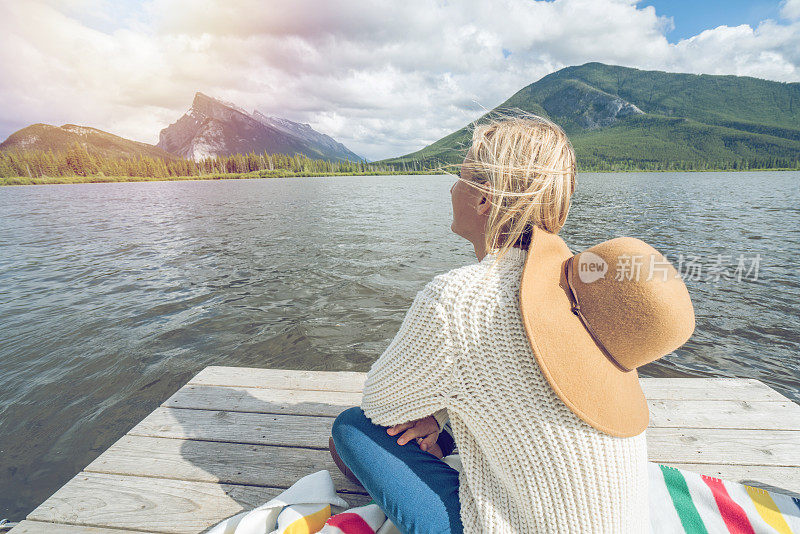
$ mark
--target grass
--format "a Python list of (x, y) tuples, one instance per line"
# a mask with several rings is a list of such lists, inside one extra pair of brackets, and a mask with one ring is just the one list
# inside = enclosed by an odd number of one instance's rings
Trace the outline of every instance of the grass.
[(284, 170), (275, 170), (271, 171), (257, 171), (246, 173), (221, 173), (190, 176), (147, 177), (141, 176), (111, 176), (101, 175), (87, 176), (25, 177), (19, 176), (0, 178), (0, 186), (21, 185), (40, 185), (90, 183), (140, 182), (161, 181), (202, 180), (278, 178), (340, 176), (404, 175), (419, 174), (434, 174), (430, 172), (411, 171), (405, 172), (398, 171), (384, 172), (371, 171), (367, 172), (328, 173), (324, 172), (295, 172)]

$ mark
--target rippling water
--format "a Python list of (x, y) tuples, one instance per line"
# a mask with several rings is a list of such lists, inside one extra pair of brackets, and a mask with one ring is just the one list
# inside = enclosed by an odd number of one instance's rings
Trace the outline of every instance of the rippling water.
[[(415, 293), (434, 275), (477, 260), (471, 244), (451, 232), (450, 176), (394, 176), (54, 185), (0, 188), (0, 516), (20, 520), (205, 366), (224, 365), (338, 371), (366, 371), (393, 338)], [(640, 369), (642, 376), (736, 376), (757, 378), (800, 403), (800, 269), (800, 172), (581, 174), (563, 237), (574, 251), (619, 235), (633, 235), (650, 243), (674, 262), (680, 254), (697, 257), (702, 269), (723, 253), (735, 264), (741, 254), (749, 268), (759, 253), (757, 268), (740, 281), (685, 278), (695, 306), (697, 326), (693, 337), (676, 353)]]

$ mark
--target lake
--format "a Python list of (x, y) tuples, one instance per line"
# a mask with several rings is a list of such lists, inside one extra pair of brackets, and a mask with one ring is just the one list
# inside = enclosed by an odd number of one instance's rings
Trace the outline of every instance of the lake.
[[(0, 188), (0, 518), (19, 521), (203, 368), (212, 365), (365, 372), (390, 343), (417, 291), (435, 275), (478, 260), (470, 243), (450, 231), (452, 213), (449, 190), (453, 176), (383, 176), (80, 184)], [(642, 238), (661, 252), (683, 273), (695, 307), (697, 327), (691, 339), (675, 353), (641, 368), (640, 376), (753, 377), (800, 403), (800, 268), (800, 172), (581, 173), (569, 216), (561, 235), (575, 252), (622, 234)]]

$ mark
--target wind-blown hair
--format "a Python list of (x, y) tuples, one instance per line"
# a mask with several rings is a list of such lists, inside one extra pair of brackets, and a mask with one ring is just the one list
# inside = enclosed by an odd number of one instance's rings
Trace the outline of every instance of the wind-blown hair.
[[(487, 253), (496, 252), (499, 260), (514, 244), (527, 250), (534, 225), (552, 233), (558, 233), (565, 223), (569, 210), (576, 179), (576, 159), (572, 145), (562, 128), (550, 120), (540, 116), (515, 110), (513, 114), (491, 119), (474, 127), (471, 143), (464, 163), (459, 165), (458, 179), (483, 192), (491, 194), (492, 205), (485, 233), (485, 248)], [(467, 168), (471, 179), (463, 179), (461, 170)]]

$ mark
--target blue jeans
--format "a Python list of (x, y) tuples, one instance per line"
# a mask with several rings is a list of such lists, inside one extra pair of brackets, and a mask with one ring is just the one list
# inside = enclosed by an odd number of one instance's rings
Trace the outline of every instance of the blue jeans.
[[(332, 429), (332, 436), (338, 455), (353, 472), (370, 495), (399, 530), (404, 533), (463, 533), (463, 528), (460, 516), (459, 485), (459, 472), (431, 453), (421, 450), (414, 439), (402, 446), (396, 442), (402, 433), (392, 436), (386, 432), (387, 427), (376, 425), (369, 420), (358, 405), (345, 410), (336, 417)], [(454, 445), (448, 433), (441, 432), (438, 441), (445, 455), (451, 454)]]

